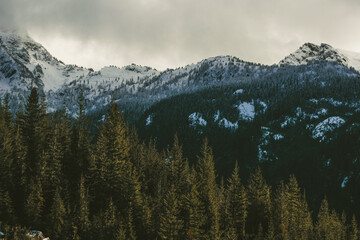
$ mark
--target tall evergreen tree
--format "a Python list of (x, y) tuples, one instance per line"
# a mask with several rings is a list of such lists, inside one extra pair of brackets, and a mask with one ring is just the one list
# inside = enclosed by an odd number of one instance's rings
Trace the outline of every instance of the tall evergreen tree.
[(163, 200), (163, 211), (160, 216), (160, 222), (159, 235), (161, 239), (165, 239), (172, 240), (181, 239), (182, 234), (181, 230), (184, 224), (179, 215), (180, 211), (180, 203), (177, 197), (176, 190), (173, 184), (165, 196)]
[(42, 142), (46, 133), (43, 125), (45, 116), (39, 102), (39, 96), (36, 89), (33, 88), (27, 101), (25, 108), (25, 113), (23, 116), (22, 125), (23, 143), (26, 148), (26, 171), (25, 173), (27, 181), (30, 181), (34, 176), (38, 176), (41, 171), (42, 166), (40, 160), (42, 151), (45, 147), (45, 142)]
[(340, 219), (335, 211), (330, 211), (328, 207), (328, 203), (326, 199), (324, 199), (321, 204), (318, 216), (318, 219), (315, 228), (315, 239), (320, 240), (341, 239), (342, 239), (343, 233), (343, 227), (342, 223)]
[[(66, 170), (69, 171), (74, 182), (72, 183), (73, 187), (77, 184), (81, 175), (87, 175), (90, 165), (90, 139), (88, 118), (85, 114), (85, 101), (82, 91), (79, 96), (78, 102), (78, 106), (79, 110), (71, 132), (71, 156)], [(75, 163), (71, 159), (78, 159)]]
[(44, 203), (43, 193), (40, 178), (36, 178), (30, 182), (29, 183), (29, 192), (26, 199), (25, 206), (25, 212), (26, 216), (27, 224), (28, 225), (38, 228), (42, 226), (43, 209)]
[(14, 182), (12, 169), (13, 161), (12, 155), (13, 149), (13, 133), (12, 126), (9, 126), (9, 122), (8, 124), (6, 118), (5, 110), (0, 103), (0, 174), (0, 219), (7, 222), (13, 220), (14, 220), (13, 215), (13, 206), (9, 191), (13, 190), (13, 186)]
[(54, 237), (56, 239), (61, 239), (62, 234), (64, 230), (65, 220), (66, 210), (62, 199), (60, 193), (59, 187), (57, 187), (54, 197), (52, 205), (49, 213), (49, 217), (51, 226), (52, 238)]
[(293, 175), (291, 175), (288, 184), (281, 183), (276, 193), (274, 201), (274, 222), (282, 239), (309, 239), (310, 235), (312, 231), (312, 221), (310, 213), (308, 210), (307, 204), (305, 199), (302, 195), (296, 179)]
[(85, 179), (82, 175), (80, 179), (79, 194), (79, 203), (77, 207), (76, 215), (76, 219), (77, 219), (76, 223), (79, 227), (78, 231), (80, 236), (81, 236), (85, 239), (89, 236), (87, 236), (89, 229), (90, 231), (90, 222), (89, 213), (90, 215), (89, 208), (89, 198), (88, 191), (85, 186)]
[(121, 114), (117, 105), (113, 103), (110, 108), (105, 118), (105, 122), (101, 125), (99, 134), (95, 149), (95, 153), (92, 165), (92, 173), (97, 182), (96, 191), (99, 193), (103, 193), (108, 199), (114, 196), (117, 200), (125, 189), (121, 189), (122, 185), (128, 178), (128, 174), (132, 174), (132, 165), (130, 161), (130, 146), (127, 127), (124, 122)]
[(201, 200), (204, 204), (205, 208), (205, 212), (207, 217), (205, 225), (205, 231), (207, 234), (209, 239), (213, 240), (221, 238), (220, 226), (219, 195), (218, 197), (219, 191), (218, 187), (216, 183), (216, 177), (212, 150), (209, 146), (206, 138), (202, 146), (201, 154), (198, 158), (198, 162), (197, 166), (199, 186), (199, 191), (201, 198)]
[(265, 180), (262, 175), (260, 168), (256, 168), (258, 169), (253, 173), (251, 175), (249, 179), (247, 193), (248, 191), (249, 206), (247, 222), (247, 226), (246, 226), (248, 233), (253, 235), (259, 233), (259, 226), (263, 229), (264, 233), (267, 233), (270, 228), (271, 222), (271, 191), (269, 186), (267, 185)]
[(355, 215), (353, 215), (350, 228), (349, 236), (349, 240), (355, 240), (359, 239), (360, 235), (359, 237), (359, 232), (358, 225), (356, 220)]
[(191, 187), (190, 192), (187, 193), (185, 197), (185, 203), (184, 205), (188, 211), (188, 216), (185, 222), (186, 226), (186, 232), (187, 238), (196, 240), (200, 239), (204, 239), (204, 225), (206, 220), (205, 209), (204, 203), (201, 201), (200, 196), (199, 190), (198, 192), (199, 185), (197, 181), (197, 176), (194, 167), (191, 172), (190, 179)]
[(14, 130), (14, 140), (12, 156), (13, 162), (11, 169), (13, 178), (12, 179), (13, 186), (12, 197), (14, 205), (15, 214), (18, 218), (20, 224), (26, 224), (25, 220), (26, 218), (24, 214), (24, 204), (26, 196), (26, 191), (28, 182), (26, 180), (26, 147), (23, 143), (23, 138), (21, 132), (21, 127), (19, 124), (20, 121), (18, 120)]
[(227, 216), (226, 221), (228, 225), (228, 232), (232, 232), (234, 228), (236, 235), (237, 236), (244, 240), (246, 233), (245, 228), (246, 224), (248, 203), (247, 194), (245, 189), (243, 185), (241, 185), (239, 175), (239, 171), (237, 161), (232, 175), (229, 180), (229, 185), (227, 189), (226, 197), (226, 212)]

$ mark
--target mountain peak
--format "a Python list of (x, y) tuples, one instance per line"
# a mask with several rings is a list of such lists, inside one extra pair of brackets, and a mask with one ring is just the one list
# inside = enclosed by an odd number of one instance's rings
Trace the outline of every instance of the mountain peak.
[(309, 42), (304, 44), (298, 49), (280, 61), (279, 65), (305, 65), (309, 63), (321, 61), (333, 62), (339, 64), (349, 67), (353, 67), (358, 71), (360, 71), (360, 53), (350, 52), (335, 48), (330, 45), (325, 43), (321, 43), (320, 46)]
[(306, 43), (293, 53), (283, 59), (279, 64), (294, 65), (304, 65), (312, 62), (319, 61), (323, 61), (336, 62), (345, 65), (347, 61), (346, 56), (343, 55), (338, 51), (334, 48), (328, 44), (322, 43), (321, 45), (317, 45), (312, 43)]

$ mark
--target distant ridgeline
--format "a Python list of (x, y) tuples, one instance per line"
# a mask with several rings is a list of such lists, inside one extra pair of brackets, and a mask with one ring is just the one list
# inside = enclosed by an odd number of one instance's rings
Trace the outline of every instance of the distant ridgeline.
[[(116, 103), (111, 104), (99, 128), (98, 137), (92, 145), (88, 129), (88, 120), (84, 113), (83, 98), (79, 99), (79, 109), (78, 116), (73, 122), (64, 110), (49, 115), (45, 110), (46, 102), (40, 100), (37, 92), (34, 88), (24, 106), (25, 112), (19, 111), (16, 117), (11, 114), (7, 97), (0, 107), (0, 173), (0, 231), (9, 239), (24, 239), (28, 236), (40, 235), (40, 231), (26, 229), (38, 229), (52, 239), (203, 239), (359, 239), (359, 233), (354, 211), (338, 212), (329, 207), (328, 200), (335, 203), (338, 199), (333, 196), (326, 197), (314, 207), (309, 207), (309, 203), (313, 201), (313, 197), (303, 190), (294, 175), (290, 175), (276, 187), (272, 187), (268, 184), (259, 167), (250, 170), (250, 174), (246, 181), (241, 181), (243, 169), (236, 162), (228, 179), (217, 180), (213, 151), (205, 137), (195, 163), (191, 165), (183, 153), (182, 146), (176, 134), (171, 146), (164, 151), (158, 151), (153, 140), (146, 144), (140, 141), (135, 130), (126, 124)], [(193, 114), (189, 120), (199, 119), (200, 125), (206, 125), (199, 114)], [(267, 135), (272, 136), (269, 129), (262, 128)], [(341, 124), (337, 118), (328, 121)], [(247, 103), (244, 108), (251, 110)], [(278, 142), (283, 138), (277, 136)]]

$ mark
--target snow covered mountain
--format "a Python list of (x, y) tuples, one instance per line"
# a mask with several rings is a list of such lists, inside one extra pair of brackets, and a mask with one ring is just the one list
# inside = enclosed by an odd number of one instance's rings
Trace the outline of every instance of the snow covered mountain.
[(293, 53), (281, 60), (279, 64), (282, 65), (293, 65), (297, 66), (300, 65), (304, 65), (310, 63), (322, 61), (334, 62), (348, 67), (352, 67), (358, 71), (360, 70), (360, 53), (352, 52), (334, 48), (328, 44), (322, 43), (321, 45), (317, 45), (310, 43), (306, 43)]
[[(352, 53), (335, 49), (326, 44), (316, 45), (307, 42), (295, 52), (281, 61), (279, 65), (269, 66), (247, 62), (231, 56), (221, 56), (205, 59), (197, 63), (175, 69), (171, 69), (161, 72), (149, 67), (132, 64), (121, 68), (114, 66), (105, 67), (98, 71), (74, 65), (68, 65), (52, 56), (45, 48), (30, 38), (27, 34), (14, 31), (2, 31), (0, 35), (0, 98), (7, 92), (10, 93), (11, 109), (16, 112), (20, 102), (24, 102), (32, 87), (38, 88), (41, 94), (46, 96), (49, 113), (65, 106), (67, 110), (72, 116), (76, 116), (78, 96), (81, 92), (85, 98), (86, 112), (95, 112), (107, 105), (112, 99), (119, 104), (124, 112), (131, 113), (137, 118), (154, 104), (162, 100), (179, 94), (195, 92), (207, 88), (231, 85), (256, 80), (282, 76), (291, 72), (315, 79), (321, 74), (319, 69), (324, 67), (321, 62), (329, 63), (326, 67), (335, 73), (350, 76), (360, 74), (354, 70), (348, 68), (353, 67), (360, 71), (360, 54)], [(306, 64), (313, 64), (305, 70), (300, 68)]]
[[(44, 47), (37, 43), (24, 33), (15, 32), (9, 31), (11, 32), (0, 32), (0, 69), (2, 86), (10, 88), (17, 86), (18, 87), (27, 88), (35, 86), (44, 90), (44, 91), (55, 90), (62, 86), (65, 83), (76, 79), (89, 73), (89, 70), (72, 65), (67, 65), (53, 57)], [(17, 84), (18, 80), (22, 83), (21, 85)]]
[(159, 72), (148, 67), (138, 66), (133, 64), (122, 68), (118, 68), (114, 66), (105, 67), (99, 71), (95, 72), (91, 69), (66, 64), (52, 56), (44, 47), (29, 37), (26, 33), (15, 31), (0, 31), (0, 97), (3, 97), (5, 93), (10, 93), (10, 97), (13, 111), (15, 112), (20, 102), (24, 102), (32, 87), (38, 88), (41, 94), (46, 94), (49, 106), (49, 111), (53, 111), (63, 106), (64, 102), (68, 101), (63, 92), (76, 87), (85, 85), (92, 90), (91, 96), (86, 96), (87, 99), (92, 99), (92, 95), (96, 95), (107, 94), (120, 86), (128, 84), (133, 84), (144, 79), (144, 78), (157, 76)]

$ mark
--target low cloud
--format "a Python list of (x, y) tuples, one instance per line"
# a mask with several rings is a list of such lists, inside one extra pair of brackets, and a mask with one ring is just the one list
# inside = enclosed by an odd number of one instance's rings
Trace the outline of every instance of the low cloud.
[[(360, 32), (355, 29), (360, 25), (360, 5), (358, 1), (352, 0), (339, 1), (335, 0), (292, 0), (260, 0), (256, 1), (248, 0), (200, 0), (194, 1), (184, 0), (51, 0), (1, 0), (0, 5), (0, 19), (2, 27), (16, 27), (27, 30), (32, 36), (47, 47), (53, 55), (68, 62), (97, 68), (107, 64), (125, 65), (133, 62), (160, 68), (175, 67), (198, 61), (204, 58), (217, 55), (233, 55), (245, 60), (269, 64), (276, 63), (287, 54), (295, 50), (304, 42), (329, 43), (335, 47), (360, 51)], [(61, 45), (67, 46), (67, 50), (61, 49)], [(66, 40), (68, 44), (60, 44)]]

